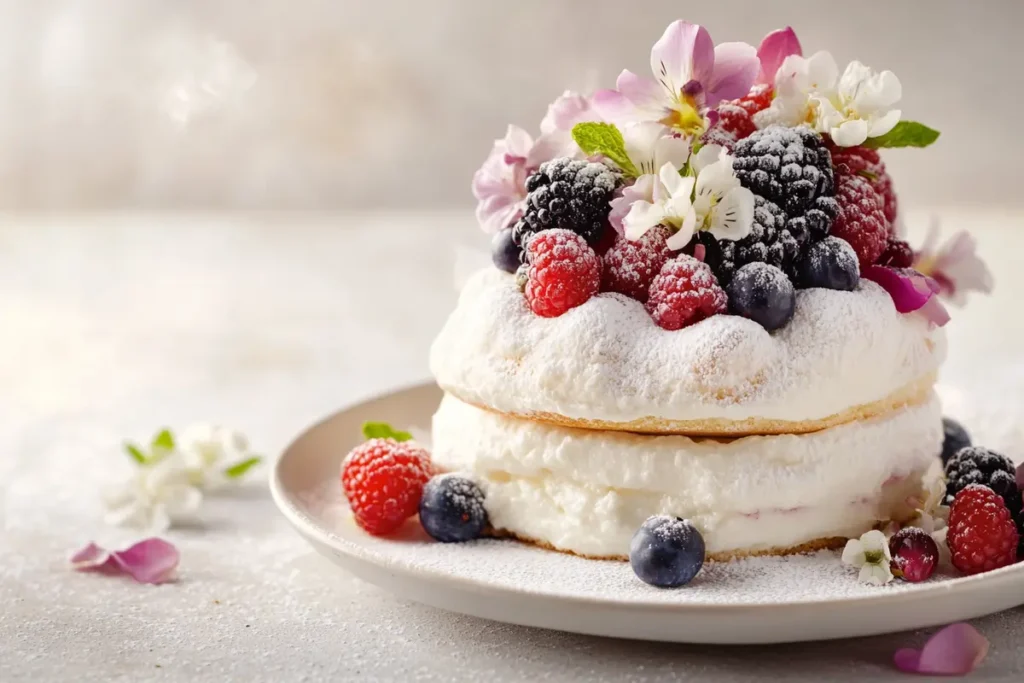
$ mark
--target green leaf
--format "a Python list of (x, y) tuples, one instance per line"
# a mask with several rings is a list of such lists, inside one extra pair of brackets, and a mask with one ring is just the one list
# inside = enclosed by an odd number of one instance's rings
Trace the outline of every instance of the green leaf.
[(636, 177), (640, 174), (626, 152), (623, 136), (614, 124), (593, 122), (585, 122), (574, 125), (572, 132), (573, 138), (584, 153), (588, 155), (601, 154), (616, 164), (622, 172), (631, 177)]
[(224, 470), (224, 475), (228, 478), (234, 479), (242, 477), (247, 472), (262, 461), (261, 456), (253, 456), (232, 465)]
[(404, 431), (395, 430), (390, 424), (383, 422), (365, 422), (362, 427), (362, 433), (366, 439), (383, 438), (390, 438), (396, 441), (401, 442), (408, 441), (412, 439), (411, 433)]
[(937, 140), (940, 134), (937, 130), (932, 129), (921, 123), (910, 121), (901, 121), (894, 128), (884, 135), (868, 139), (862, 144), (866, 147), (875, 149), (882, 148), (917, 147), (921, 148), (929, 146)]
[(858, 172), (857, 171), (857, 175), (861, 176), (873, 182), (878, 180), (879, 176), (875, 173), (866, 170), (862, 170)]
[(175, 449), (175, 443), (174, 438), (169, 429), (164, 429), (154, 436), (151, 445), (151, 450), (155, 451), (162, 450), (167, 451)]
[(124, 448), (127, 454), (137, 463), (144, 466), (147, 462), (147, 457), (139, 447), (131, 442), (124, 443)]

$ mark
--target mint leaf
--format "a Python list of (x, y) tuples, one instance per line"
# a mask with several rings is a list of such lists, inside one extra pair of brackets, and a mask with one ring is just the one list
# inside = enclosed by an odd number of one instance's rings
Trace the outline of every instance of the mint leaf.
[(921, 123), (910, 121), (901, 121), (894, 128), (884, 135), (867, 139), (862, 146), (875, 149), (882, 148), (917, 147), (927, 147), (936, 141), (940, 135), (939, 131), (932, 129)]
[(390, 438), (396, 441), (401, 442), (408, 441), (412, 439), (411, 433), (404, 431), (395, 430), (390, 424), (383, 422), (365, 422), (362, 427), (362, 433), (366, 439), (383, 438)]
[(636, 177), (640, 174), (626, 152), (623, 136), (614, 124), (593, 122), (583, 122), (575, 125), (572, 130), (573, 137), (580, 149), (587, 155), (603, 155), (618, 166), (623, 173), (631, 177)]
[(247, 472), (262, 461), (261, 456), (253, 456), (228, 467), (223, 472), (225, 477), (232, 479), (240, 478)]
[(150, 446), (152, 451), (163, 450), (173, 450), (175, 447), (175, 442), (172, 434), (169, 429), (164, 429), (155, 435)]
[(124, 444), (124, 448), (127, 454), (137, 463), (144, 466), (147, 462), (147, 457), (138, 446), (129, 442)]
[(862, 170), (857, 172), (857, 176), (858, 175), (867, 179), (873, 182), (878, 180), (879, 176), (875, 173), (866, 170)]

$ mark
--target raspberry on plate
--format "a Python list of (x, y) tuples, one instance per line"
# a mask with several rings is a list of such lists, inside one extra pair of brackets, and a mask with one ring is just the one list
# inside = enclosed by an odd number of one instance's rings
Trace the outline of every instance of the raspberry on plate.
[(861, 269), (863, 269), (875, 263), (886, 249), (888, 237), (888, 226), (883, 210), (881, 197), (866, 179), (859, 175), (836, 175), (835, 183), (837, 200), (839, 204), (839, 213), (831, 229), (831, 234), (847, 241), (857, 254)]
[(584, 238), (566, 228), (541, 231), (528, 240), (526, 253), (529, 265), (525, 293), (528, 304), (535, 314), (542, 317), (557, 317), (569, 310), (584, 303), (599, 291), (601, 274), (601, 262)]
[(672, 255), (672, 251), (666, 243), (670, 233), (664, 226), (655, 226), (636, 241), (621, 239), (613, 245), (603, 257), (603, 270), (601, 282), (601, 291), (620, 293), (642, 302), (647, 302), (649, 289), (652, 281)]
[(719, 285), (709, 266), (693, 257), (683, 255), (666, 262), (651, 284), (646, 308), (658, 326), (668, 330), (677, 330), (727, 310), (727, 296)]
[(953, 565), (962, 572), (969, 575), (988, 571), (1012, 564), (1016, 561), (1019, 537), (1016, 526), (1001, 496), (987, 487), (979, 484), (971, 484), (957, 493), (950, 510), (949, 528), (947, 538)]
[(883, 201), (883, 209), (890, 231), (894, 230), (898, 211), (897, 199), (890, 176), (887, 172), (886, 167), (877, 150), (860, 146), (848, 147), (840, 147), (829, 143), (829, 150), (831, 154), (836, 175), (860, 175), (868, 180), (872, 186), (880, 195)]
[(372, 535), (385, 535), (397, 529), (404, 521), (417, 513), (424, 486), (431, 477), (432, 467), (428, 452), (411, 441), (399, 442), (392, 439), (375, 438), (369, 440), (353, 449), (343, 460), (341, 478), (343, 489), (357, 523)]

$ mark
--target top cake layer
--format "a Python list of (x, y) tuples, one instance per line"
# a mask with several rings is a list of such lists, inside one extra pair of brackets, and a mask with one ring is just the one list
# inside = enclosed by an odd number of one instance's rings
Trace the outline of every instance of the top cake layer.
[(805, 432), (883, 413), (897, 406), (924, 401), (944, 354), (944, 333), (920, 315), (899, 315), (888, 293), (866, 279), (852, 292), (818, 289), (799, 290), (794, 318), (786, 327), (771, 334), (749, 319), (719, 314), (683, 330), (666, 331), (655, 324), (639, 302), (617, 294), (601, 294), (556, 318), (541, 318), (530, 311), (512, 276), (488, 268), (472, 276), (431, 351), (431, 368), (442, 388), (464, 401), (494, 411), (569, 425), (633, 431), (723, 435)]

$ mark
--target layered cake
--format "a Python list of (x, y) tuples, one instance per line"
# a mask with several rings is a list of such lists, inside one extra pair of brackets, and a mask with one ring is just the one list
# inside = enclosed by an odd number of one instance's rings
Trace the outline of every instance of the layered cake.
[[(902, 116), (900, 80), (854, 60), (841, 71), (827, 51), (806, 56), (791, 28), (772, 32), (755, 48), (744, 43), (714, 43), (703, 27), (677, 20), (651, 48), (651, 76), (622, 71), (613, 88), (586, 95), (567, 91), (550, 106), (537, 136), (510, 125), (473, 179), (480, 225), (491, 237), (491, 264), (470, 277), (431, 351), (430, 364), (444, 397), (433, 418), (432, 454), (408, 435), (375, 425), (343, 464), (343, 484), (357, 522), (370, 533), (387, 535), (415, 514), (430, 537), (447, 542), (503, 536), (590, 558), (628, 559), (641, 580), (660, 586), (683, 586), (706, 561), (843, 547), (843, 561), (861, 568), (862, 581), (926, 580), (947, 544), (957, 568), (972, 574), (1015, 561), (1024, 513), (1010, 460), (971, 445), (965, 431), (943, 417), (934, 387), (945, 352), (946, 299), (960, 303), (966, 290), (988, 291), (992, 281), (966, 232), (937, 250), (932, 239), (916, 251), (904, 239), (895, 189), (880, 153), (890, 147), (928, 147), (939, 133)], [(945, 538), (946, 505), (951, 503), (949, 542)]]

